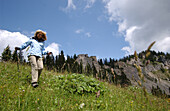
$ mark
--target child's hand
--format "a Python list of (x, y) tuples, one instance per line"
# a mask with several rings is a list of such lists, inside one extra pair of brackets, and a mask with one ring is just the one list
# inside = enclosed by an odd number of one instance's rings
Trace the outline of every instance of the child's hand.
[(49, 55), (50, 55), (53, 53), (51, 52), (46, 53)]
[(20, 48), (19, 47), (15, 47), (15, 50), (20, 50)]

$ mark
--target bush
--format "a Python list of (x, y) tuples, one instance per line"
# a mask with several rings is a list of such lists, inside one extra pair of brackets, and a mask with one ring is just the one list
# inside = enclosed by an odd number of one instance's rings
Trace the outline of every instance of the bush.
[(103, 84), (104, 83), (102, 83), (97, 80), (93, 78), (88, 77), (81, 74), (71, 74), (67, 75), (63, 75), (57, 76), (57, 85), (58, 87), (70, 92), (71, 93), (76, 93), (80, 94), (89, 93), (95, 93), (99, 91), (100, 89), (100, 94), (103, 94), (106, 90), (106, 89)]

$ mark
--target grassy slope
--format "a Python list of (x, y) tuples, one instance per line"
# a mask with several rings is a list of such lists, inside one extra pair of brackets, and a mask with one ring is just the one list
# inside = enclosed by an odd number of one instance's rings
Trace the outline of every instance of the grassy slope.
[[(135, 111), (140, 110), (147, 111), (155, 110), (168, 111), (169, 105), (168, 99), (161, 99), (156, 97), (149, 94), (147, 99), (144, 97), (141, 90), (137, 88), (130, 87), (126, 88), (121, 88), (117, 86), (108, 84), (109, 83), (104, 83), (109, 90), (104, 93), (106, 94), (98, 96), (100, 97), (96, 99), (96, 95), (92, 94), (85, 94), (81, 95), (75, 94), (71, 94), (59, 88), (55, 87), (55, 79), (54, 81), (55, 76), (60, 74), (44, 70), (41, 76), (40, 81), (40, 86), (35, 89), (31, 87), (30, 82), (31, 78), (30, 71), (31, 70), (29, 66), (20, 65), (20, 72), (17, 71), (17, 63), (0, 63), (0, 110), (4, 111), (11, 110), (22, 110), (26, 111), (35, 110), (51, 110), (49, 111), (58, 110), (90, 110), (88, 111), (95, 110), (93, 111), (102, 110), (106, 110), (111, 111), (113, 110), (118, 111), (116, 110), (122, 111), (131, 110)], [(81, 109), (80, 107), (82, 103), (86, 104)]]

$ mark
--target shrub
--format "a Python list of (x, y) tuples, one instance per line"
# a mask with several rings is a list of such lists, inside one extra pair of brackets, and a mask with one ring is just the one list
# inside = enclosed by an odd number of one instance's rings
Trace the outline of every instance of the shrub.
[(82, 74), (70, 74), (66, 75), (61, 75), (57, 76), (57, 87), (58, 87), (70, 92), (71, 93), (76, 93), (80, 94), (89, 93), (95, 93), (99, 91), (100, 91), (100, 94), (103, 94), (106, 90), (106, 89), (103, 84), (103, 83), (100, 82), (94, 78), (92, 78), (85, 76)]

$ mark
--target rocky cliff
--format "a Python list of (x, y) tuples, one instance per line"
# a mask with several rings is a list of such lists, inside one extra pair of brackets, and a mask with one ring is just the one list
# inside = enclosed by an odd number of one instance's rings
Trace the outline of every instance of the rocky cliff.
[(99, 65), (98, 61), (95, 56), (88, 57), (88, 55), (86, 54), (80, 54), (82, 55), (78, 55), (78, 57), (76, 60), (79, 64), (82, 63), (83, 65), (84, 70), (86, 66), (88, 63), (91, 67), (94, 65), (96, 69), (98, 74), (97, 76), (101, 75), (100, 76), (100, 78), (105, 79), (107, 78), (108, 81), (116, 84), (120, 84), (122, 86), (126, 86), (131, 85), (136, 86), (138, 85), (138, 81), (141, 81), (140, 77), (138, 76), (138, 72), (134, 64), (136, 64), (141, 67), (143, 75), (144, 75), (144, 80), (143, 84), (149, 93), (158, 93), (165, 94), (169, 96), (170, 96), (170, 59), (165, 57), (166, 56), (158, 56), (160, 57), (154, 56), (154, 61), (146, 60), (145, 58), (141, 58), (136, 61), (135, 60), (134, 58), (131, 58), (125, 62), (121, 61), (114, 61), (114, 63), (112, 66), (108, 65)]

